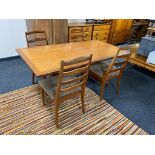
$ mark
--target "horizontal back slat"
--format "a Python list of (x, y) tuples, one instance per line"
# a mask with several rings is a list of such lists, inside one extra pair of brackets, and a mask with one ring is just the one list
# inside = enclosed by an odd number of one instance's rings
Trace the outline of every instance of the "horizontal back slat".
[[(37, 46), (49, 45), (48, 44), (48, 42), (46, 32), (41, 30), (36, 30), (29, 32), (25, 32), (25, 33), (27, 44), (28, 47)], [(42, 44), (38, 44), (38, 42), (42, 42)]]
[(79, 77), (71, 79), (66, 81), (62, 81), (62, 84), (68, 84), (76, 82), (83, 80), (83, 78), (86, 78), (87, 74), (85, 72), (85, 74)]
[(119, 65), (123, 65), (127, 62), (125, 61), (121, 61), (123, 62), (116, 62), (115, 61), (114, 66), (117, 65), (115, 66)]
[(79, 74), (85, 72), (88, 68), (88, 66), (86, 66), (84, 67), (75, 69), (67, 72), (63, 72), (63, 75), (66, 76), (71, 76)]
[(124, 67), (120, 67), (118, 68), (112, 69), (111, 68), (110, 73), (115, 72), (121, 71), (120, 70)]
[(32, 39), (27, 42), (32, 43), (42, 41), (46, 41), (46, 38), (34, 38), (36, 39)]
[(62, 93), (68, 92), (76, 89), (81, 87), (84, 82), (82, 82), (84, 81), (80, 82), (71, 86), (65, 88), (61, 88), (60, 91)]
[(25, 32), (26, 35), (29, 35), (39, 33), (45, 33), (45, 31), (39, 30), (35, 30), (30, 32)]

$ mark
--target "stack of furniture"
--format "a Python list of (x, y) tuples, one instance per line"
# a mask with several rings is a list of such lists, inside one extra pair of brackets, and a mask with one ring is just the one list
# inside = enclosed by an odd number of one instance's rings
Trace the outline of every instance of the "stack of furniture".
[(137, 41), (139, 42), (143, 36), (144, 37), (146, 34), (149, 23), (149, 21), (148, 20), (134, 19), (133, 22), (132, 26), (131, 35), (129, 41), (131, 43)]
[(155, 65), (147, 63), (146, 64), (147, 57), (145, 56), (141, 56), (143, 55), (137, 54), (137, 53), (139, 46), (139, 44), (136, 44), (133, 49), (132, 52), (131, 56), (129, 60), (130, 63), (133, 64), (134, 64), (138, 66), (142, 67), (151, 71), (155, 72)]
[(151, 27), (147, 28), (147, 35), (150, 36), (155, 36), (155, 27)]
[(149, 53), (153, 51), (154, 49), (155, 51), (155, 38), (151, 37), (143, 37), (141, 41), (138, 49), (137, 54), (141, 54), (140, 55), (148, 57)]

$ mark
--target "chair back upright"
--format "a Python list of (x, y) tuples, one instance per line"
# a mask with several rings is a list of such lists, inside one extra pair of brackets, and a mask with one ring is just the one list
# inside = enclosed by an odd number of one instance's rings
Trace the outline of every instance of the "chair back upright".
[[(63, 101), (75, 95), (80, 93), (84, 93), (86, 85), (87, 80), (88, 78), (89, 68), (91, 63), (92, 57), (92, 55), (91, 55), (87, 57), (80, 57), (70, 61), (61, 61), (61, 64), (59, 73), (59, 77), (58, 79), (56, 92), (55, 97), (57, 99), (59, 99), (59, 101)], [(68, 78), (70, 80), (67, 80), (67, 76)]]
[(36, 30), (29, 32), (25, 32), (26, 39), (27, 43), (27, 46), (30, 47), (39, 46), (48, 45), (48, 42), (46, 32), (41, 30)]
[[(104, 74), (105, 76), (108, 75), (106, 76), (110, 75), (112, 79), (114, 75), (115, 76), (119, 76), (121, 77), (130, 57), (132, 52), (132, 46), (127, 46), (123, 47), (120, 47), (116, 54), (112, 60), (112, 61), (107, 70)], [(112, 74), (114, 73), (119, 73), (117, 74)]]

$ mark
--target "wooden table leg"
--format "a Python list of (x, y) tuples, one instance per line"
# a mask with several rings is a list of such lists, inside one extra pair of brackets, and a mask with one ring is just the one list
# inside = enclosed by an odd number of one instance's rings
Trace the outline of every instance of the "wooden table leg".
[(33, 72), (32, 73), (32, 84), (35, 84), (35, 80), (34, 82), (35, 79), (35, 76)]

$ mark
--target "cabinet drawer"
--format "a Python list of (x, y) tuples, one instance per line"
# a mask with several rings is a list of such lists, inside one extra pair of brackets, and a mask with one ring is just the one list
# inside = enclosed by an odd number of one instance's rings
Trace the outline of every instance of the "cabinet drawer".
[(104, 35), (108, 35), (109, 34), (109, 30), (104, 30), (100, 31), (95, 31), (93, 32), (93, 36)]
[(110, 25), (97, 25), (99, 26), (94, 26), (94, 30), (99, 30), (110, 29)]
[(85, 36), (84, 38), (84, 42), (85, 41), (91, 40), (91, 37), (87, 36)]
[(88, 36), (91, 37), (91, 32), (84, 32), (84, 36)]
[(96, 36), (93, 36), (93, 40), (107, 40), (108, 39), (108, 35), (100, 35)]
[(83, 27), (83, 31), (86, 32), (90, 32), (91, 34), (92, 30), (92, 26), (87, 26), (89, 27)]

